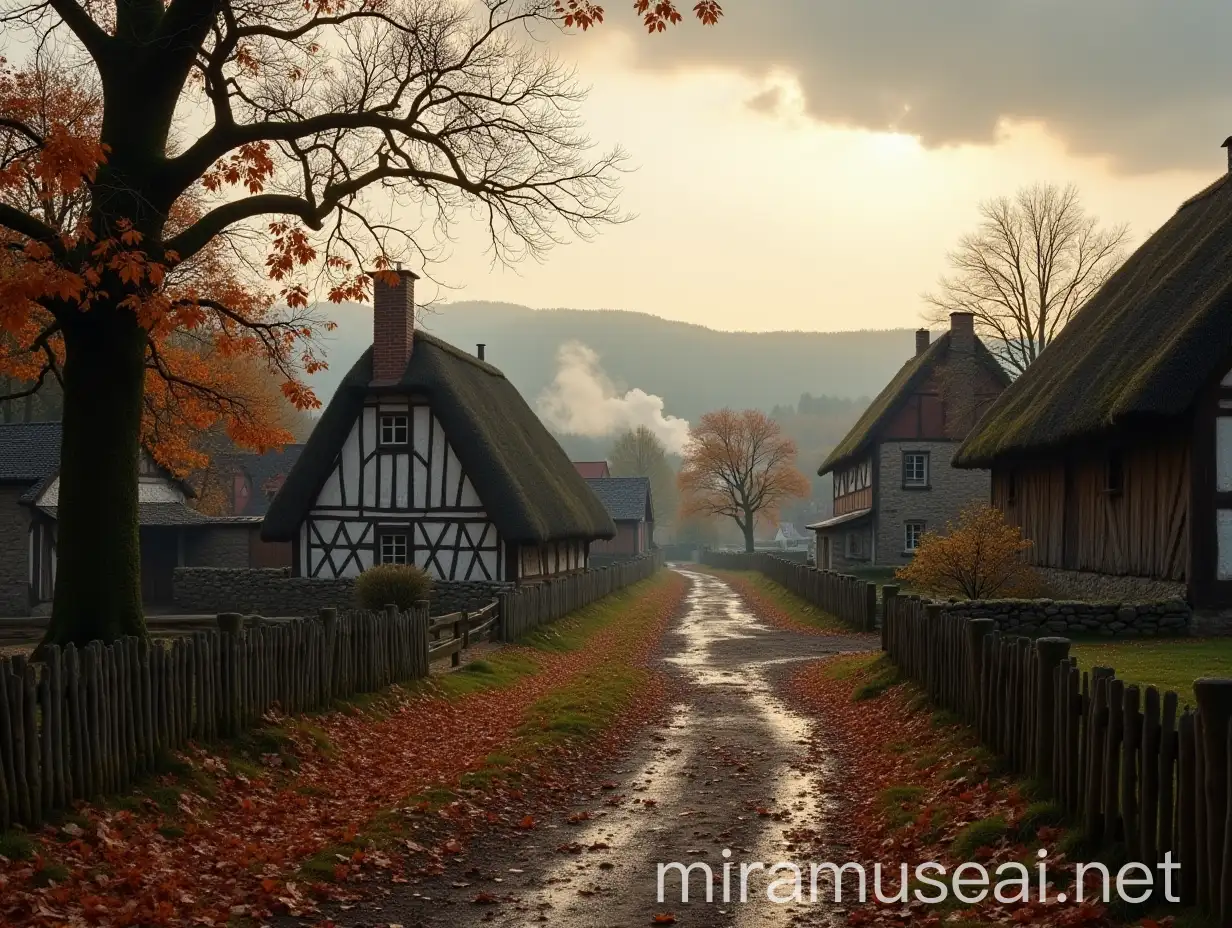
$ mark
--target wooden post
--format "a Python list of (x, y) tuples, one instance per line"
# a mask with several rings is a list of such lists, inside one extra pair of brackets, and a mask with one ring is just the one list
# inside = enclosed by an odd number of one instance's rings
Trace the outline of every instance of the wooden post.
[(1197, 833), (1197, 817), (1196, 798), (1202, 785), (1197, 766), (1196, 721), (1194, 713), (1187, 708), (1178, 721), (1178, 767), (1177, 826), (1179, 859), (1181, 864), (1182, 904), (1192, 906), (1198, 902), (1199, 864)]
[(882, 612), (881, 645), (882, 650), (890, 654), (894, 658), (898, 660), (897, 645), (894, 639), (895, 630), (891, 626), (895, 603), (899, 590), (898, 585), (887, 585), (882, 588)]
[(1232, 846), (1225, 855), (1225, 837), (1228, 832), (1228, 784), (1230, 775), (1229, 762), (1229, 732), (1232, 719), (1232, 679), (1200, 678), (1193, 685), (1200, 716), (1203, 736), (1202, 749), (1205, 764), (1204, 787), (1208, 881), (1211, 914), (1217, 915), (1221, 924), (1232, 924), (1232, 858)]
[(1035, 776), (1042, 782), (1050, 782), (1053, 768), (1055, 731), (1053, 723), (1056, 693), (1056, 670), (1068, 656), (1070, 645), (1069, 639), (1056, 637), (1045, 637), (1036, 640), (1036, 652), (1038, 661), (1034, 732), (1035, 740), (1034, 748)]

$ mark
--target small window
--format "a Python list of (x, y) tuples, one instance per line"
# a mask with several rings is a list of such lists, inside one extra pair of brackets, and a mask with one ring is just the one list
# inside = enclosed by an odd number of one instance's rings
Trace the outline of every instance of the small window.
[(864, 533), (856, 531), (857, 532), (849, 532), (846, 536), (846, 552), (848, 557), (853, 558), (862, 558), (867, 556), (865, 549), (865, 538)]
[(385, 445), (407, 445), (409, 438), (409, 432), (408, 415), (382, 415), (380, 421), (380, 444)]
[(380, 539), (380, 552), (379, 562), (383, 564), (408, 564), (408, 549), (407, 534), (383, 534)]
[(926, 488), (929, 484), (929, 452), (904, 452), (903, 457), (903, 487)]
[(905, 552), (915, 552), (918, 548), (923, 535), (926, 529), (926, 523), (922, 521), (909, 521), (905, 523), (904, 548)]
[(1115, 451), (1108, 454), (1106, 473), (1106, 493), (1113, 495), (1120, 495), (1124, 488), (1124, 466), (1122, 453)]

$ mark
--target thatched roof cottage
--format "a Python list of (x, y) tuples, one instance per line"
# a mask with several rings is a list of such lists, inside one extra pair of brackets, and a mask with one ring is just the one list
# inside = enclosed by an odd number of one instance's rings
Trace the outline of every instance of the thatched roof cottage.
[(1029, 555), (1059, 590), (1088, 595), (1155, 597), (1183, 591), (1195, 605), (1232, 605), (1232, 172), (1188, 200), (1123, 265), (1021, 377), (999, 399), (960, 448), (955, 466), (992, 468), (992, 501), (1035, 543)]
[(617, 534), (610, 516), (561, 448), (515, 388), (496, 367), (414, 327), (414, 274), (400, 270), (398, 287), (377, 281), (374, 293), (374, 345), (360, 357), (339, 386), (265, 517), (262, 538), (293, 543), (293, 571), (297, 576), (330, 578), (354, 576), (375, 563), (415, 563), (440, 580), (507, 581), (540, 578), (586, 568), (591, 543)]

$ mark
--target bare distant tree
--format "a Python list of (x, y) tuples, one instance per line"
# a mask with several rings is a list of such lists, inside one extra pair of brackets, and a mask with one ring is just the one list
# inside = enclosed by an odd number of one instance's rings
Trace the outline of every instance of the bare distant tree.
[(952, 312), (973, 313), (976, 325), (989, 347), (1015, 376), (1026, 370), (1079, 309), (1123, 262), (1127, 226), (1101, 228), (1097, 218), (1085, 212), (1075, 186), (1034, 185), (1020, 189), (1013, 198), (1001, 197), (980, 204), (982, 220), (977, 231), (964, 236), (947, 258), (952, 272), (941, 279), (938, 292), (924, 295), (931, 307), (926, 316), (941, 322)]

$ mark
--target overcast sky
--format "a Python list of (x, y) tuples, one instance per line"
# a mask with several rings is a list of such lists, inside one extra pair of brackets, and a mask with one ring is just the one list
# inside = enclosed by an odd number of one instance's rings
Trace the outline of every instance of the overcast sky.
[(538, 307), (626, 308), (726, 329), (853, 329), (916, 325), (922, 309), (920, 296), (944, 269), (945, 252), (975, 222), (977, 202), (1035, 181), (1078, 184), (1089, 208), (1106, 222), (1129, 222), (1135, 244), (1161, 224), (1183, 200), (1227, 168), (1221, 144), (1232, 128), (1232, 5), (1223, 0), (837, 0), (725, 0), (726, 18), (709, 30), (689, 21), (661, 36), (641, 36), (623, 0), (614, 0), (603, 28), (561, 43), (592, 92), (583, 112), (595, 141), (625, 146), (638, 170), (625, 178), (622, 204), (638, 218), (591, 241), (557, 248), (545, 263), (491, 274), (475, 242), (464, 238), (439, 273), (460, 287), (453, 298), (506, 300)]

